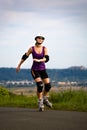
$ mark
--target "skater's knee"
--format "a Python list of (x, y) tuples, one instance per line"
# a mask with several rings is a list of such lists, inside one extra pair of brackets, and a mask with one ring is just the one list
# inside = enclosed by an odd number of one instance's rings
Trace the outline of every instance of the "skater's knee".
[(51, 88), (51, 84), (50, 83), (46, 83), (45, 86), (45, 91), (48, 92), (49, 92), (49, 91)]
[(43, 83), (44, 82), (40, 81), (36, 83), (37, 85), (37, 92), (42, 92), (43, 90)]

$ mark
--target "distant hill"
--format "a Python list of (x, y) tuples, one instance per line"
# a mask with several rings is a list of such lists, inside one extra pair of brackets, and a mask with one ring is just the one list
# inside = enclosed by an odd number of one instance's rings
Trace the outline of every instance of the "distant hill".
[(87, 68), (83, 66), (73, 66), (68, 69), (80, 70), (87, 70)]
[[(70, 67), (66, 69), (47, 69), (48, 74), (50, 78), (52, 81), (57, 81), (55, 82), (60, 81), (87, 81), (87, 69), (85, 67), (79, 66), (81, 67)], [(31, 70), (29, 69), (21, 69), (19, 73), (16, 73), (15, 68), (0, 68), (0, 81), (8, 81), (8, 80), (12, 81), (27, 80), (33, 80), (32, 76), (31, 75)]]

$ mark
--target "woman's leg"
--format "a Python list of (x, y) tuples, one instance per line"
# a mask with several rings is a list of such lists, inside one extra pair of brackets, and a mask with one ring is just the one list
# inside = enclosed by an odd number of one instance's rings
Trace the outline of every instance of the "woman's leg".
[(46, 78), (43, 80), (44, 84), (44, 92), (43, 103), (47, 106), (51, 108), (52, 108), (52, 103), (48, 100), (49, 96), (49, 92), (51, 88), (51, 86), (49, 78)]
[(38, 103), (39, 111), (44, 111), (43, 96), (43, 83), (41, 79), (42, 78), (37, 78), (35, 79), (37, 86), (37, 91)]
[(49, 92), (51, 88), (50, 81), (50, 79), (49, 78), (45, 78), (44, 80), (43, 78), (44, 86), (44, 96), (49, 96)]
[(43, 84), (42, 80), (39, 75), (39, 72), (37, 71), (31, 71), (33, 77), (36, 83), (37, 87), (37, 91), (38, 103), (39, 111), (44, 111), (43, 97)]
[(35, 81), (37, 85), (37, 95), (38, 99), (42, 99), (43, 97), (43, 83), (40, 77), (39, 77), (35, 79)]
[(32, 70), (31, 71), (32, 77), (33, 77), (36, 83), (37, 87), (37, 95), (39, 99), (42, 99), (43, 84), (42, 79), (41, 80), (40, 75), (38, 71)]

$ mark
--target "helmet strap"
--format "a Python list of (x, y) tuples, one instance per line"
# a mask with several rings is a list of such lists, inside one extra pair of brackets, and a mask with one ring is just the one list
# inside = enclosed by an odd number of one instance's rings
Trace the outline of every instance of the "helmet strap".
[(41, 45), (43, 43), (40, 43), (36, 42), (35, 45)]

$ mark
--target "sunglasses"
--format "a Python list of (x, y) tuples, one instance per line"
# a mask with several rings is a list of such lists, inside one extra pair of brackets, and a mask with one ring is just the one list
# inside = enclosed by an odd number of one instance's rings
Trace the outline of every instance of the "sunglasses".
[(40, 39), (44, 40), (46, 38), (38, 36), (37, 38)]

